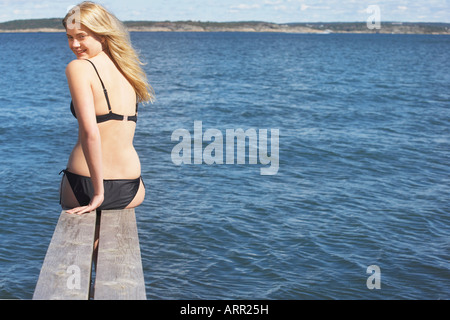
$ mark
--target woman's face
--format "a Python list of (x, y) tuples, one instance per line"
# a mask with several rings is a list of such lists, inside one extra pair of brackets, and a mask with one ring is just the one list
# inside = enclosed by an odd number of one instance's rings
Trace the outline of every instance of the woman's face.
[(103, 46), (101, 40), (97, 37), (85, 27), (82, 24), (80, 29), (76, 28), (68, 28), (66, 32), (67, 34), (69, 46), (74, 53), (78, 59), (89, 59), (94, 57), (103, 51)]

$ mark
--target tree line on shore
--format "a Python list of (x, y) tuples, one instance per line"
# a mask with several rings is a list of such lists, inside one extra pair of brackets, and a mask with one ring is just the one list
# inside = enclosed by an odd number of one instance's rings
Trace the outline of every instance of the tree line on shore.
[[(124, 24), (132, 31), (203, 31), (207, 32), (222, 31), (289, 32), (334, 33), (382, 33), (437, 34), (450, 34), (450, 23), (399, 22), (381, 22), (380, 29), (372, 28), (368, 28), (367, 22), (326, 22), (304, 23), (292, 23), (280, 24), (267, 22), (255, 21), (223, 22), (212, 22), (192, 21), (125, 21)], [(44, 19), (17, 20), (0, 23), (0, 31), (4, 32), (27, 31), (31, 32), (36, 31), (64, 31), (60, 18)]]

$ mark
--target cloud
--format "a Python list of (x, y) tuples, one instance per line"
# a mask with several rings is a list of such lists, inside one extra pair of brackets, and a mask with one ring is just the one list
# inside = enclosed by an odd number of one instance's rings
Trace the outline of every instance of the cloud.
[(264, 4), (269, 5), (279, 5), (283, 3), (283, 0), (265, 0), (264, 3)]
[(254, 4), (250, 5), (246, 4), (238, 4), (240, 5), (231, 6), (230, 9), (233, 10), (248, 10), (261, 8), (259, 4)]
[(274, 10), (280, 11), (284, 11), (288, 10), (287, 6), (283, 5), (278, 5), (280, 6), (274, 6)]
[(329, 10), (332, 8), (328, 6), (310, 6), (305, 4), (301, 4), (300, 10), (303, 11), (310, 10), (308, 9), (315, 10)]

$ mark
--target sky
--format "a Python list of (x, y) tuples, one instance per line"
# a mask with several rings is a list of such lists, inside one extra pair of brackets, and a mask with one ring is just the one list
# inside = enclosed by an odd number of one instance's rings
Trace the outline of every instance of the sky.
[[(262, 21), (278, 23), (301, 22), (366, 22), (374, 11), (366, 11), (369, 6), (378, 6), (381, 21), (421, 22), (443, 22), (450, 23), (450, 0), (98, 0), (97, 2), (103, 5), (117, 16), (120, 20), (179, 21), (191, 20), (196, 21), (213, 21), (217, 22), (232, 21)], [(33, 19), (63, 17), (71, 6), (78, 4), (81, 0), (0, 0), (0, 22), (23, 19)]]

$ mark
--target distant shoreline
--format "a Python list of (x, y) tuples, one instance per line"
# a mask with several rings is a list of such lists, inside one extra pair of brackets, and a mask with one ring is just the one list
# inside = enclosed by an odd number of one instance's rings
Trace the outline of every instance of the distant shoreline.
[[(249, 32), (282, 33), (319, 34), (340, 33), (389, 34), (437, 34), (450, 35), (450, 23), (381, 22), (381, 29), (369, 29), (366, 22), (302, 23), (295, 23), (281, 24), (266, 22), (211, 22), (189, 21), (178, 21), (174, 22), (168, 21), (157, 22), (149, 21), (125, 21), (124, 23), (130, 32)], [(60, 19), (57, 18), (46, 19), (18, 20), (0, 23), (0, 33), (34, 33), (65, 32)]]
[[(310, 32), (276, 31), (264, 31), (242, 30), (237, 29), (233, 30), (228, 29), (226, 30), (211, 31), (199, 30), (176, 30), (176, 31), (154, 28), (147, 29), (128, 29), (129, 32), (156, 32), (171, 32), (175, 33), (192, 32), (206, 33), (223, 32), (237, 33), (241, 32), (246, 33), (246, 32), (251, 33), (274, 33), (297, 34), (402, 34), (433, 35), (450, 35), (450, 33), (433, 33), (399, 32), (365, 32), (361, 31), (347, 32), (344, 31), (340, 32), (326, 32), (314, 31)], [(0, 34), (29, 33), (63, 33), (66, 31), (58, 29), (29, 29), (7, 30), (0, 30)]]

